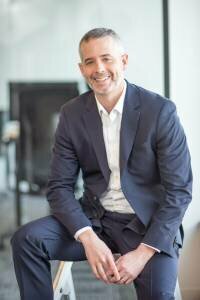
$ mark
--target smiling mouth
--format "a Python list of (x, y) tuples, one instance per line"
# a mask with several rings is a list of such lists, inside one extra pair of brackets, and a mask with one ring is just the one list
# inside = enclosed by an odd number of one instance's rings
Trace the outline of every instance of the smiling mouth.
[(94, 77), (93, 79), (97, 82), (103, 82), (110, 78), (110, 76), (105, 76), (103, 77)]

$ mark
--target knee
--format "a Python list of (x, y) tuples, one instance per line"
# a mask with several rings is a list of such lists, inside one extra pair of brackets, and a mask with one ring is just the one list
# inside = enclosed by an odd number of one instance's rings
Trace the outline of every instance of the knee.
[(24, 243), (25, 237), (26, 236), (24, 232), (24, 228), (22, 227), (16, 231), (11, 238), (11, 245), (13, 250), (18, 249), (19, 249), (20, 246)]
[(29, 225), (28, 223), (17, 230), (13, 235), (10, 242), (11, 242), (11, 244), (13, 251), (22, 249), (23, 247), (27, 242), (30, 238), (34, 236), (34, 232)]

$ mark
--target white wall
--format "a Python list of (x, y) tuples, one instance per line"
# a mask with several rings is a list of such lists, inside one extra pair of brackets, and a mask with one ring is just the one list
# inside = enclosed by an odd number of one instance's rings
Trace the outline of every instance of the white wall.
[(184, 300), (200, 299), (200, 131), (200, 52), (200, 35), (199, 31), (200, 25), (200, 0), (178, 0), (174, 1), (170, 0), (170, 24), (171, 78), (171, 92), (172, 98), (176, 104), (187, 135), (189, 145), (192, 159), (192, 164), (194, 179), (193, 196), (193, 200), (187, 212), (184, 220), (185, 236), (185, 241), (180, 266), (180, 284), (184, 296)]
[(82, 79), (76, 63), (79, 61), (77, 48), (79, 40), (85, 32), (94, 27), (110, 27), (117, 31), (123, 38), (130, 57), (130, 63), (127, 73), (127, 78), (132, 82), (134, 82), (163, 94), (163, 78), (162, 43), (162, 17), (161, 0), (143, 0), (139, 1), (135, 0), (127, 0), (123, 2), (100, 0), (76, 0), (70, 1), (62, 0), (56, 1), (48, 0), (38, 1), (40, 0), (22, 1), (5, 1), (9, 6), (0, 7), (0, 55), (3, 48), (5, 55), (0, 56), (1, 73), (0, 78), (0, 109), (8, 109), (8, 99), (6, 96), (6, 85), (8, 81), (30, 80), (60, 80), (64, 81), (69, 80), (78, 80)]

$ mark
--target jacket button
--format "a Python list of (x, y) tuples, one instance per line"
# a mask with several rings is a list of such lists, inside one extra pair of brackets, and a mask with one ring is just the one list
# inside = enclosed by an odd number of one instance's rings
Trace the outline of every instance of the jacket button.
[(95, 196), (92, 198), (95, 200), (97, 200), (97, 197)]

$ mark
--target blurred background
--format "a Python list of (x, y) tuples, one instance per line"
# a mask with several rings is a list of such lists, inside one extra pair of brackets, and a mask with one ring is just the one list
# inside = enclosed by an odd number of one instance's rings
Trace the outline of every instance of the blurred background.
[[(87, 90), (87, 87), (78, 69), (78, 43), (83, 34), (94, 27), (106, 27), (114, 29), (122, 38), (129, 56), (129, 65), (125, 77), (130, 81), (172, 99), (177, 106), (178, 113), (186, 133), (191, 154), (194, 177), (193, 200), (184, 219), (185, 241), (181, 255), (179, 271), (179, 283), (183, 300), (200, 300), (200, 294), (200, 167), (200, 116), (200, 95), (199, 91), (200, 75), (200, 0), (139, 0), (126, 0), (117, 2), (113, 0), (42, 0), (0, 0), (0, 300), (19, 300), (19, 295), (12, 265), (9, 240), (11, 235), (19, 226), (29, 221), (48, 214), (49, 210), (45, 195), (45, 190), (49, 169), (54, 132), (57, 124), (60, 107), (68, 100)], [(84, 266), (80, 264), (73, 267), (74, 282), (80, 299), (88, 299), (81, 296), (81, 279), (87, 287), (88, 279)], [(111, 288), (108, 299), (133, 299), (131, 287), (125, 291)], [(103, 288), (97, 287), (94, 299), (103, 299)], [(81, 188), (77, 184), (77, 193), (81, 193)]]

